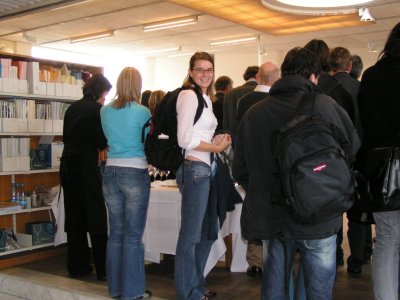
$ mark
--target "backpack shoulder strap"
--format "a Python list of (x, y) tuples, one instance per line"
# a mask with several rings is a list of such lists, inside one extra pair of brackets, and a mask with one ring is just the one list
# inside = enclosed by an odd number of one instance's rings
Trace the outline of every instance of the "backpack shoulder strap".
[(199, 120), (203, 111), (204, 107), (208, 108), (208, 106), (202, 94), (203, 93), (201, 93), (195, 89), (194, 90), (194, 91), (196, 94), (198, 101), (198, 107), (197, 107), (195, 116), (193, 125), (194, 124)]
[(145, 131), (147, 127), (149, 127), (152, 122), (153, 117), (150, 117), (143, 126), (142, 128), (141, 139), (142, 143), (146, 142), (145, 141)]

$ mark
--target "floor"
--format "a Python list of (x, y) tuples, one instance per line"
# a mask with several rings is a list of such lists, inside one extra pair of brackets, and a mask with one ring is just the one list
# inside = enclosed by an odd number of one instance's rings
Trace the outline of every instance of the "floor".
[[(2, 273), (19, 276), (28, 282), (35, 280), (47, 283), (54, 281), (56, 285), (63, 289), (74, 289), (93, 296), (92, 300), (107, 297), (107, 287), (105, 282), (98, 282), (93, 274), (79, 280), (69, 278), (65, 268), (65, 255), (20, 266), (16, 268), (6, 269)], [(232, 273), (227, 270), (222, 262), (214, 268), (207, 278), (207, 287), (218, 292), (218, 296), (212, 299), (218, 300), (253, 299), (260, 299), (260, 288), (261, 280), (252, 278), (243, 273)], [(364, 265), (361, 278), (353, 278), (349, 277), (346, 271), (346, 266), (339, 267), (337, 278), (334, 288), (334, 300), (345, 299), (353, 299), (372, 300), (373, 296), (371, 284), (371, 265)], [(153, 299), (175, 299), (175, 295), (173, 277), (173, 271), (174, 257), (167, 254), (161, 264), (150, 264), (146, 265), (146, 272), (147, 288), (153, 292)], [(346, 237), (343, 246), (346, 258), (348, 255), (348, 246)], [(0, 299), (34, 299), (25, 294), (23, 298), (4, 298), (0, 293)], [(51, 297), (47, 299), (60, 299), (59, 297), (55, 298)], [(70, 297), (69, 299), (79, 299)]]

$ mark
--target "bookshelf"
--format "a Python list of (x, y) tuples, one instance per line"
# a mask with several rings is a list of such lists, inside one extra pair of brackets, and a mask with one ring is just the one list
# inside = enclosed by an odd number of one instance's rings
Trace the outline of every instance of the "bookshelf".
[[(99, 67), (60, 61), (55, 61), (5, 53), (0, 53), (0, 139), (14, 138), (29, 138), (29, 149), (37, 149), (40, 137), (47, 136), (53, 136), (55, 141), (62, 141), (62, 118), (66, 105), (57, 111), (57, 107), (64, 104), (69, 104), (81, 98), (82, 94), (83, 79), (90, 74), (96, 74), (103, 73), (103, 68)], [(24, 262), (30, 261), (25, 256), (38, 257), (30, 250), (52, 247), (52, 243), (37, 245), (29, 244), (29, 235), (25, 234), (25, 224), (29, 222), (47, 221), (51, 219), (51, 206), (26, 209), (16, 212), (0, 213), (0, 228), (13, 228), (19, 239), (23, 241), (21, 248), (0, 253), (0, 259), (2, 263), (9, 258), (13, 265), (18, 264), (12, 258), (14, 254), (24, 255)], [(52, 187), (59, 184), (59, 168), (32, 170), (25, 164), (22, 169), (10, 170), (0, 168), (0, 202), (10, 201), (12, 190), (12, 182), (24, 183), (26, 192), (30, 193), (38, 184)]]

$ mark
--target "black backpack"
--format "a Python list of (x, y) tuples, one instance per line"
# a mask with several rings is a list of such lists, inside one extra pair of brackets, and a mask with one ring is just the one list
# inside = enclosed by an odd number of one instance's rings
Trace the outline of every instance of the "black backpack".
[(273, 196), (275, 202), (286, 207), (294, 220), (302, 224), (317, 224), (341, 215), (353, 205), (354, 181), (352, 166), (353, 158), (350, 145), (340, 128), (333, 124), (326, 122), (313, 111), (316, 94), (306, 94), (301, 101), (299, 110), (295, 117), (273, 134), (272, 149), (277, 162), (279, 183)]
[[(177, 118), (176, 105), (178, 96), (181, 91), (189, 88), (181, 87), (167, 93), (157, 107), (152, 118), (144, 125), (142, 133), (142, 139), (144, 139), (144, 129), (153, 123), (153, 128), (146, 138), (144, 148), (148, 163), (160, 170), (164, 170), (176, 172), (183, 161), (183, 151), (178, 144), (177, 137)], [(208, 107), (201, 93), (195, 89), (192, 90), (197, 94), (198, 104), (193, 124), (197, 122), (201, 115), (204, 107)]]

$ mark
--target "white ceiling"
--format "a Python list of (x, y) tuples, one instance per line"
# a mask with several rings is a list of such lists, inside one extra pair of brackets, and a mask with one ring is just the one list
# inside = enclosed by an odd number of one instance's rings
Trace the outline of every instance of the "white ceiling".
[[(378, 0), (368, 5), (371, 13), (376, 19), (376, 23), (368, 26), (358, 26), (332, 30), (327, 30), (301, 34), (276, 36), (240, 25), (232, 22), (163, 0), (118, 0), (64, 1), (25, 1), (0, 1), (0, 39), (22, 42), (31, 41), (35, 45), (82, 53), (104, 55), (110, 53), (121, 54), (137, 54), (147, 51), (182, 46), (182, 53), (191, 53), (198, 50), (208, 51), (213, 50), (209, 46), (210, 41), (223, 38), (260, 34), (261, 39), (259, 43), (235, 47), (235, 51), (246, 51), (250, 48), (257, 49), (258, 45), (262, 45), (266, 51), (274, 51), (287, 50), (295, 46), (301, 46), (313, 38), (324, 39), (330, 47), (342, 46), (353, 49), (366, 48), (369, 42), (374, 42), (378, 47), (382, 47), (391, 28), (400, 21), (400, 0)], [(198, 15), (198, 24), (144, 33), (142, 27), (145, 23), (191, 15)], [(47, 6), (38, 11), (33, 10), (25, 14), (2, 19), (2, 15), (7, 14), (7, 5), (18, 2), (21, 9), (25, 9), (32, 5), (45, 4), (49, 2), (61, 4), (75, 3), (76, 5), (54, 10)], [(114, 37), (82, 43), (70, 44), (69, 38), (103, 31), (114, 30)], [(232, 51), (232, 46), (221, 50)]]

